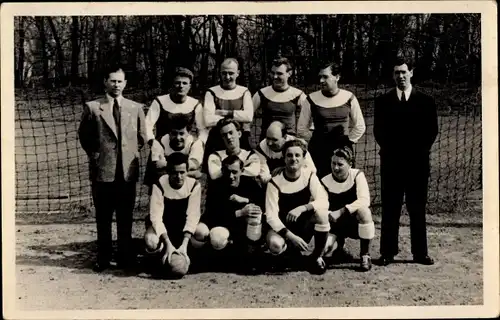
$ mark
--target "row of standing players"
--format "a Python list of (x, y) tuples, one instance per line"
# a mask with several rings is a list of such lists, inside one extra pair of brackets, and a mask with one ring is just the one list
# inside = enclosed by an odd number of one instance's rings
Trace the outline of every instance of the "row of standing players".
[[(288, 85), (291, 67), (286, 59), (276, 59), (272, 66), (273, 85), (260, 90), (252, 97), (247, 89), (235, 83), (239, 73), (237, 60), (227, 59), (221, 64), (221, 84), (207, 90), (203, 105), (188, 95), (193, 75), (189, 70), (180, 68), (174, 76), (174, 84), (170, 94), (156, 98), (138, 128), (147, 131), (141, 135), (151, 146), (144, 183), (150, 186), (151, 204), (145, 239), (149, 251), (159, 253), (165, 262), (175, 253), (186, 255), (188, 244), (199, 247), (209, 240), (213, 248), (220, 249), (230, 242), (235, 249), (242, 243), (252, 248), (262, 240), (273, 255), (293, 251), (307, 253), (310, 270), (315, 273), (323, 273), (325, 269), (324, 255), (342, 252), (345, 237), (361, 238), (361, 269), (370, 270), (369, 242), (374, 237), (375, 231), (369, 208), (370, 200), (368, 185), (362, 171), (352, 168), (354, 157), (354, 145), (365, 132), (364, 120), (356, 97), (348, 91), (338, 88), (339, 70), (335, 63), (324, 66), (319, 72), (321, 90), (307, 96), (301, 91)], [(384, 210), (390, 206), (391, 221), (385, 224), (388, 234), (382, 241), (389, 237), (393, 242), (381, 249), (383, 265), (390, 263), (398, 251), (397, 236), (399, 215), (393, 205), (400, 200), (395, 198)], [(413, 97), (429, 98), (413, 90), (409, 82), (412, 72), (407, 62), (395, 65), (395, 78), (398, 88), (393, 95), (400, 99), (400, 92), (407, 92), (408, 84)], [(421, 221), (412, 230), (412, 251), (417, 261), (428, 264), (433, 262), (415, 231), (425, 234), (425, 217), (423, 227)], [(250, 143), (250, 126), (255, 110), (262, 109), (261, 141), (254, 150)], [(374, 134), (378, 144), (386, 146), (386, 155), (392, 155), (395, 151), (385, 133), (394, 129), (387, 120), (387, 116), (378, 112), (385, 125)], [(197, 181), (203, 171), (208, 174), (206, 211), (200, 218), (201, 187)], [(385, 192), (390, 197), (406, 187), (403, 181), (392, 181), (392, 189)], [(263, 211), (265, 215), (261, 231), (254, 234), (259, 225)], [(249, 237), (241, 228), (242, 221), (249, 229)], [(108, 102), (113, 96), (113, 87), (109, 85)], [(107, 266), (106, 260), (98, 258), (98, 265)], [(127, 237), (126, 233), (118, 231), (120, 251), (120, 236)], [(395, 178), (393, 169), (386, 177)], [(237, 252), (256, 251), (242, 249)], [(424, 103), (433, 103), (432, 98)], [(97, 211), (96, 195), (93, 191)]]

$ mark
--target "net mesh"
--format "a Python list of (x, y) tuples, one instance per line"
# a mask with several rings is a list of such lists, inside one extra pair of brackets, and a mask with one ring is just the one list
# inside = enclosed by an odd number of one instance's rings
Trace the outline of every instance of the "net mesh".
[[(62, 65), (67, 72), (75, 65), (71, 59), (69, 44), (60, 44), (64, 54), (62, 58), (52, 52), (42, 52), (30, 62), (30, 82), (26, 81), (27, 70), (24, 66), (24, 83), (15, 89), (15, 121), (16, 207), (17, 211), (40, 212), (87, 212), (93, 209), (91, 196), (87, 157), (78, 140), (77, 132), (84, 103), (102, 96), (102, 88), (91, 83), (102, 83), (102, 78), (91, 75), (88, 69), (92, 63), (94, 69), (105, 65), (99, 56), (108, 54), (99, 33), (100, 48), (96, 43), (88, 48), (96, 17), (80, 17), (78, 43), (88, 45), (78, 56), (77, 75), (72, 81), (64, 82), (60, 74)], [(439, 133), (431, 152), (431, 171), (429, 187), (429, 202), (435, 210), (452, 210), (465, 199), (470, 192), (480, 189), (482, 185), (481, 177), (482, 171), (481, 89), (479, 85), (471, 82), (453, 83), (449, 81), (434, 81), (421, 77), (415, 86), (434, 97), (438, 105), (439, 123)], [(369, 183), (373, 206), (380, 205), (380, 172), (378, 148), (373, 135), (373, 111), (375, 98), (388, 91), (391, 84), (377, 85), (368, 77), (359, 76), (341, 81), (341, 87), (354, 93), (359, 100), (366, 124), (366, 132), (356, 145), (356, 166), (364, 171)], [(158, 51), (155, 64), (138, 61), (127, 61), (128, 66), (132, 65), (133, 73), (124, 92), (125, 97), (144, 104), (146, 113), (150, 104), (156, 96), (165, 93), (170, 67), (162, 67), (160, 58), (166, 49), (161, 41), (154, 41), (143, 46)], [(266, 49), (266, 43), (255, 40), (255, 45), (246, 47), (238, 43), (237, 50), (253, 58), (241, 64), (240, 84), (248, 86), (253, 95), (258, 88), (268, 85), (264, 70), (269, 68), (269, 62), (277, 53)], [(287, 56), (297, 65), (293, 77), (293, 85), (309, 93), (316, 89), (309, 75), (316, 66), (316, 60), (326, 48), (315, 50), (300, 46), (301, 38), (295, 34), (296, 47)], [(206, 88), (216, 83), (217, 68), (220, 58), (207, 58), (207, 65), (200, 62), (206, 53), (202, 52), (190, 65), (196, 75), (191, 95), (201, 99)], [(50, 35), (51, 26), (46, 26), (34, 17), (31, 36), (27, 25), (30, 20), (24, 16), (24, 22), (16, 17), (16, 35), (24, 37), (25, 42), (45, 40), (49, 45), (54, 37)], [(141, 165), (136, 210), (148, 210), (148, 191), (141, 183), (149, 150), (146, 146), (141, 153)], [(132, 20), (130, 16), (121, 36), (125, 37), (134, 20), (145, 25), (161, 18), (142, 17)], [(253, 143), (260, 134), (260, 114), (256, 113), (252, 129)], [(47, 65), (42, 58), (55, 62)], [(63, 27), (63, 23), (55, 25), (56, 30)], [(291, 40), (281, 35), (281, 40), (286, 42)], [(27, 31), (22, 33), (20, 27), (25, 27)], [(110, 43), (117, 38), (109, 37)]]

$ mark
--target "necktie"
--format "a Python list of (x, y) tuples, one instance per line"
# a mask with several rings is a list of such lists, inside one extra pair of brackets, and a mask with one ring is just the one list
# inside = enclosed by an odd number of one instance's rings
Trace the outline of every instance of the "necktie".
[(406, 95), (405, 97), (405, 92), (403, 91), (402, 90), (401, 101), (403, 103), (407, 102)]
[(114, 99), (113, 108), (113, 116), (115, 121), (117, 133), (117, 146), (118, 144), (117, 153), (117, 165), (115, 173), (115, 181), (118, 180), (122, 181), (123, 177), (122, 160), (121, 139), (121, 134), (120, 113), (120, 107), (118, 103), (117, 99)]
[(118, 133), (120, 129), (120, 107), (118, 103), (117, 99), (114, 99), (113, 110), (113, 115), (115, 122), (116, 128)]

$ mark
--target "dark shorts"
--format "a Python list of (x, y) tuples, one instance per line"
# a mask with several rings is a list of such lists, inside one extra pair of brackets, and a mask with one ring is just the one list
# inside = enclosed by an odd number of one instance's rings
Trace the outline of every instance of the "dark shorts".
[(335, 222), (333, 222), (330, 216), (330, 233), (334, 234), (338, 237), (344, 238), (359, 239), (358, 222), (356, 216), (352, 214), (347, 213), (343, 215)]
[(286, 228), (296, 235), (302, 238), (307, 244), (311, 240), (314, 234), (314, 228), (315, 224), (314, 217), (314, 211), (311, 210), (302, 214), (295, 222), (291, 223), (287, 222), (284, 218), (282, 221), (284, 222)]
[[(183, 230), (185, 222), (186, 221), (181, 221), (172, 224), (168, 224), (165, 226), (167, 230), (168, 238), (175, 247), (178, 248), (182, 243), (184, 238), (184, 234)], [(150, 215), (147, 215), (145, 219), (145, 224), (146, 230), (150, 227), (152, 227), (152, 223), (150, 219)], [(160, 236), (159, 234), (156, 236)]]

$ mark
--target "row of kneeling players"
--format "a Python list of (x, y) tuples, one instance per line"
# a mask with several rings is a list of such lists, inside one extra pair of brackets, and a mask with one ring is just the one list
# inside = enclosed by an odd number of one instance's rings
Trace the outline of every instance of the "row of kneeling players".
[(189, 171), (189, 156), (179, 152), (168, 155), (166, 172), (152, 185), (150, 213), (146, 219), (145, 243), (147, 255), (161, 265), (166, 273), (180, 277), (188, 272), (193, 257), (193, 267), (197, 268), (214, 261), (224, 261), (228, 258), (248, 271), (279, 265), (292, 267), (303, 266), (312, 273), (321, 274), (325, 272), (329, 258), (350, 258), (343, 247), (346, 237), (360, 239), (361, 270), (367, 271), (371, 269), (371, 260), (369, 251), (370, 241), (374, 238), (375, 230), (369, 207), (370, 203), (368, 184), (362, 171), (352, 168), (353, 150), (349, 143), (338, 147), (331, 158), (331, 173), (319, 179), (314, 170), (306, 160), (308, 155), (305, 143), (299, 139), (288, 140), (282, 144), (282, 167), (278, 162), (265, 184), (261, 178), (260, 159), (248, 161), (248, 151), (240, 149), (238, 123), (226, 119), (218, 125), (227, 149), (209, 157), (209, 178), (206, 184), (206, 204), (202, 215), (201, 208), (202, 185)]

